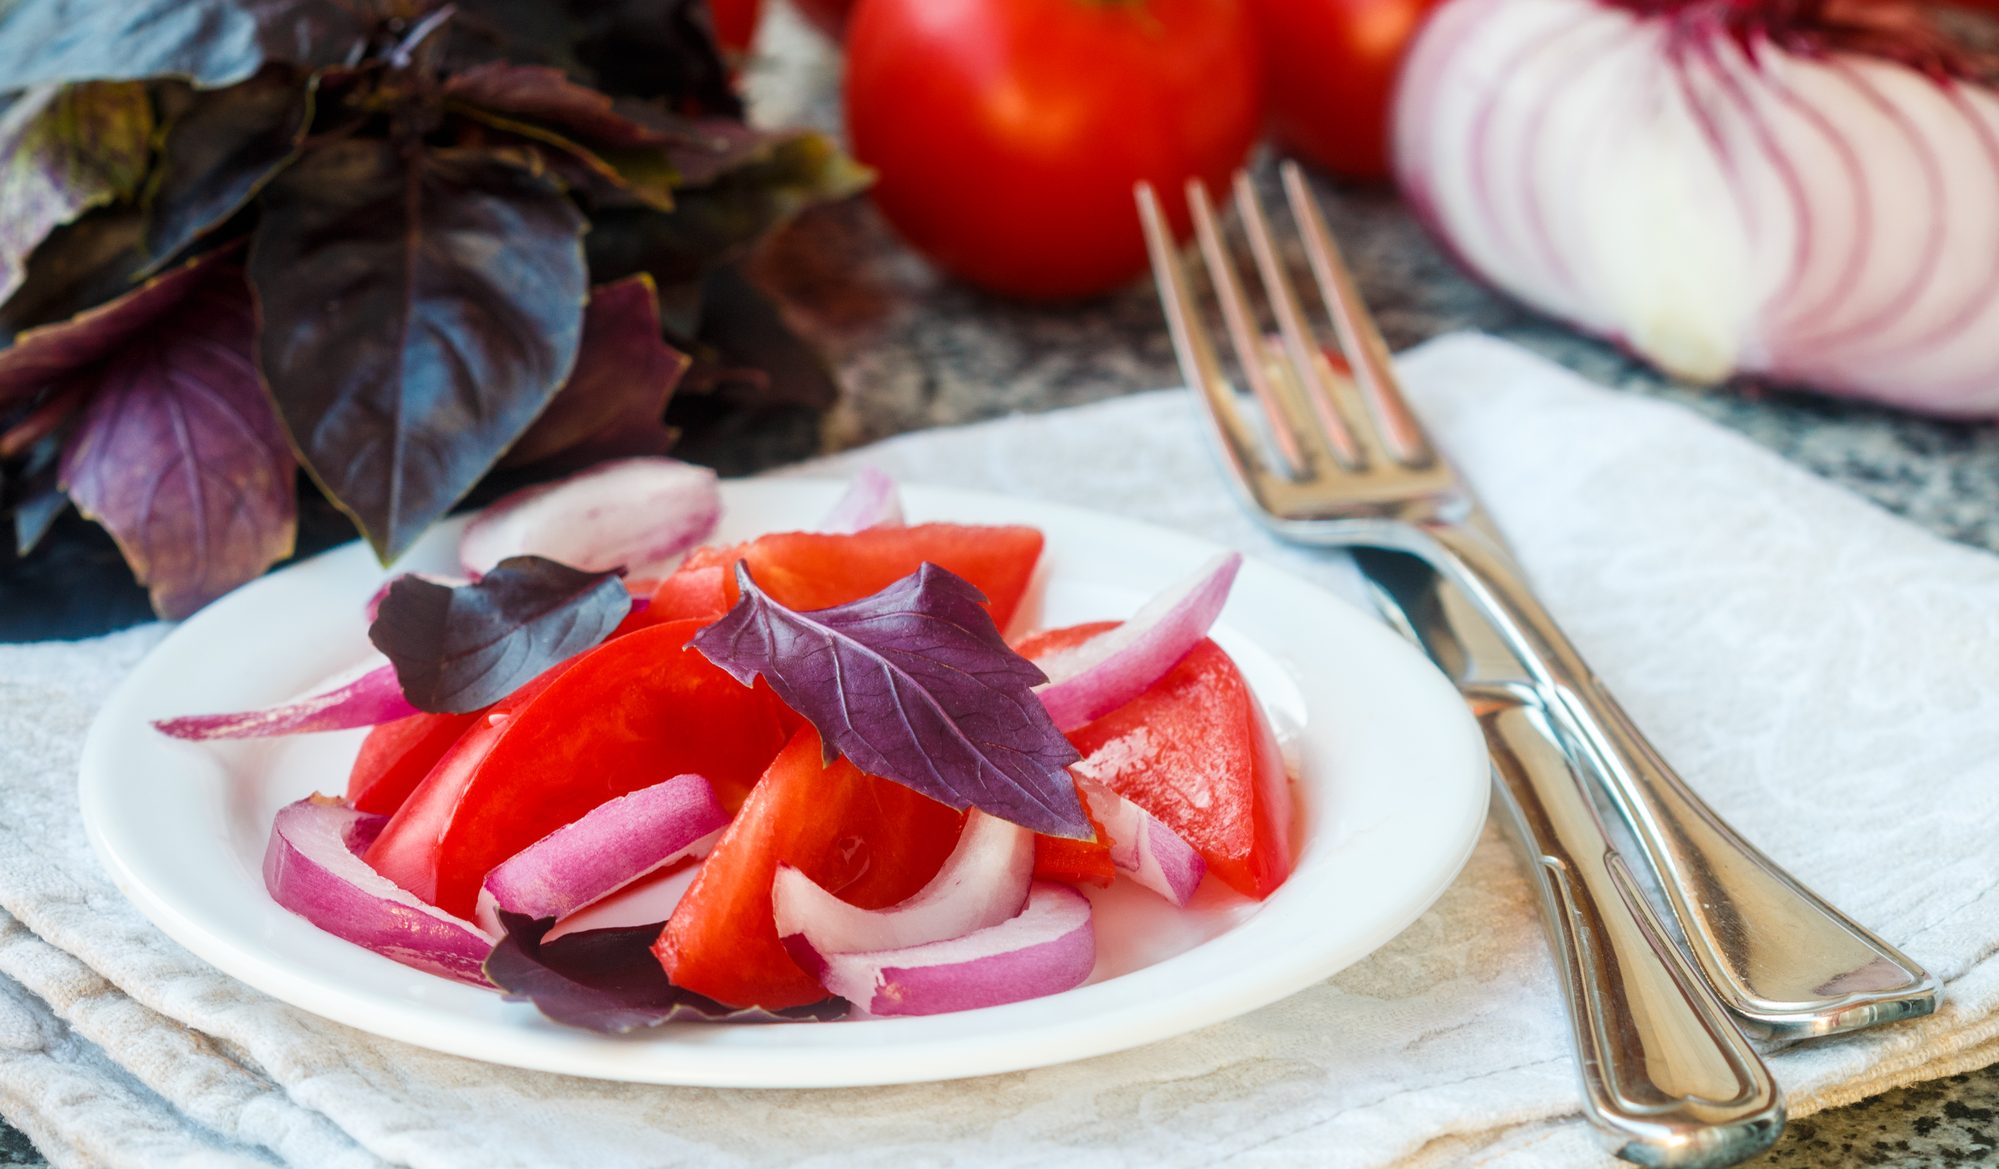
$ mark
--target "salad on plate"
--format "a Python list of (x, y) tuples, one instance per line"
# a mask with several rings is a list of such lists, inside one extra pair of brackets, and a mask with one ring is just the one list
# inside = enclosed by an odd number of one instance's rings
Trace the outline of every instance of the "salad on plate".
[[(1055, 994), (1084, 983), (1096, 964), (1095, 890), (1126, 881), (1180, 907), (1196, 896), (1264, 899), (1290, 872), (1291, 785), (1275, 734), (1234, 661), (1206, 635), (1225, 603), (1241, 557), (1221, 555), (1121, 619), (1007, 636), (1028, 602), (1043, 541), (1034, 527), (904, 522), (894, 482), (866, 470), (813, 530), (771, 532), (735, 545), (708, 544), (722, 507), (713, 474), (669, 459), (621, 460), (499, 500), (466, 526), (459, 545), (462, 577), (398, 575), (368, 600), (373, 658), (307, 697), (260, 710), (161, 719), (160, 732), (191, 741), (369, 728), (341, 794), (315, 794), (276, 813), (262, 870), (271, 897), (324, 930), (416, 969), (532, 1002), (555, 1022), (618, 1034), (677, 1020), (763, 1022), (947, 1013)], [(633, 925), (632, 905), (660, 911)]]

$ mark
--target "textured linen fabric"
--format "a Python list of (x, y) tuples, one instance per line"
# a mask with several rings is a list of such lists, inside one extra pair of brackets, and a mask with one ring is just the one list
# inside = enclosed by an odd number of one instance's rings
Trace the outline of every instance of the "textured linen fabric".
[[(1431, 911), (1374, 956), (1288, 1000), (1182, 1038), (1080, 1063), (961, 1082), (854, 1090), (747, 1092), (611, 1084), (484, 1065), (368, 1036), (287, 1007), (218, 974), (162, 936), (124, 901), (90, 854), (75, 805), (76, 762), (88, 720), (120, 676), (164, 633), (152, 626), (85, 643), (0, 647), (0, 1108), (59, 1165), (503, 1168), (511, 1166), (1162, 1165), (1597, 1165), (1607, 1160), (1580, 1119), (1557, 990), (1528, 886), (1506, 842), (1489, 830), (1460, 878)], [(1794, 1116), (1999, 1058), (1999, 660), (1999, 559), (1936, 539), (1678, 409), (1601, 392), (1554, 366), (1484, 337), (1435, 340), (1401, 360), (1411, 392), (1450, 453), (1478, 486), (1550, 605), (1645, 729), (1724, 814), (1804, 880), (1947, 979), (1946, 1007), (1932, 1018), (1773, 1055)], [(905, 479), (1077, 503), (1217, 539), (1337, 586), (1351, 570), (1340, 558), (1276, 545), (1237, 509), (1219, 479), (1189, 397), (1160, 391), (1059, 413), (911, 435), (794, 472), (824, 473), (867, 460)]]

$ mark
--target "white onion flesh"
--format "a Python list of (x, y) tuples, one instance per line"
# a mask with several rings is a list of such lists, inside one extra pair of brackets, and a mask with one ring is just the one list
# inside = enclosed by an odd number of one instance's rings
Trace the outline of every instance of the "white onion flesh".
[(722, 509), (714, 471), (667, 458), (634, 458), (604, 463), (560, 480), (509, 494), (480, 512), (462, 531), (458, 554), (464, 570), (474, 577), (512, 556), (536, 555), (590, 572), (622, 567), (635, 578), (665, 575), (685, 552), (712, 534)]
[(1237, 552), (1219, 554), (1191, 576), (1155, 597), (1125, 622), (1071, 648), (1054, 652), (1035, 661), (1050, 678), (1036, 690), (1057, 728), (1069, 732), (1124, 705), (1160, 679), (1203, 640), (1225, 604), (1243, 557)]
[(1094, 817), (1110, 840), (1110, 858), (1114, 867), (1123, 875), (1178, 907), (1185, 907), (1206, 873), (1206, 863), (1193, 846), (1140, 806), (1095, 780), (1080, 780), (1079, 787)]
[(1006, 1004), (1068, 990), (1086, 981), (1095, 964), (1095, 939), (1089, 899), (1069, 886), (1051, 882), (1034, 882), (1022, 912), (1004, 922), (961, 937), (893, 950), (843, 954), (819, 954), (795, 936), (787, 941), (787, 950), (832, 993), (876, 1017), (930, 1015)]
[(1745, 373), (1944, 416), (1999, 414), (1999, 93), (1968, 81), (1939, 81), (1896, 61), (1838, 49), (1800, 56), (1754, 30), (1743, 35), (1589, 0), (1452, 0), (1426, 24), (1405, 62), (1395, 110), (1396, 173), (1413, 208), (1471, 271), (1537, 309), (1622, 343), (1672, 375), (1703, 383)]
[(490, 986), (481, 969), (496, 940), (476, 926), (425, 903), (376, 872), (358, 856), (390, 817), (359, 813), (335, 799), (314, 796), (286, 806), (275, 817), (262, 868), (266, 886), (274, 901), (325, 931), (405, 965), (477, 986)]
[(499, 912), (517, 913), (533, 919), (560, 919), (709, 846), (729, 819), (705, 777), (688, 774), (607, 801), (579, 819), (556, 830), (495, 867), (484, 879), (475, 913), (480, 925), (495, 935), (502, 933)]
[(835, 534), (848, 534), (879, 527), (899, 527), (905, 523), (901, 499), (895, 480), (874, 466), (864, 466), (857, 470), (846, 491), (815, 527), (816, 531)]
[(1033, 834), (1027, 829), (974, 809), (970, 812), (958, 843), (939, 871), (922, 890), (897, 905), (874, 911), (846, 903), (788, 864), (780, 867), (773, 885), (773, 907), (779, 939), (800, 938), (815, 952), (825, 954), (891, 950), (963, 936), (1007, 920), (1020, 912), (1027, 898), (1034, 861)]

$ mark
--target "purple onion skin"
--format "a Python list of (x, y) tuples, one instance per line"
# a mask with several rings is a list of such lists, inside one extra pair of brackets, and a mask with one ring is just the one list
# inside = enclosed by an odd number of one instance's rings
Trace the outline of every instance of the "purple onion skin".
[(384, 665), (336, 689), (298, 701), (252, 711), (176, 717), (154, 721), (155, 729), (171, 737), (191, 741), (257, 738), (368, 727), (421, 713), (404, 696), (392, 665)]
[[(406, 903), (414, 900), (375, 872), (355, 852), (378, 832), (389, 818), (357, 812), (322, 797), (312, 797), (279, 810), (262, 865), (266, 888), (276, 902), (329, 933), (405, 965), (474, 986), (491, 988), (482, 970), (493, 942), (474, 926), (430, 908)], [(373, 892), (362, 886), (376, 884), (388, 892)]]
[(1093, 923), (1088, 918), (1062, 936), (1021, 950), (942, 967), (883, 967), (869, 1013), (879, 1016), (932, 1015), (1006, 1004), (1050, 995), (1082, 985), (1094, 967), (1096, 955)]

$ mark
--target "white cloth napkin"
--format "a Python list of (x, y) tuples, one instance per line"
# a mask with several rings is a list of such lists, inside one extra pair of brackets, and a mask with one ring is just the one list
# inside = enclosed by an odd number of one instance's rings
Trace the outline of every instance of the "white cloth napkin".
[[(1555, 982), (1529, 891), (1506, 842), (1490, 831), (1452, 890), (1408, 932), (1362, 963), (1281, 1003), (1177, 1040), (1081, 1063), (966, 1082), (824, 1092), (713, 1091), (610, 1084), (483, 1065), (364, 1035), (284, 1006), (217, 974), (164, 938), (118, 895), (87, 849), (73, 794), (79, 746), (90, 717), (111, 686), (163, 633), (153, 626), (86, 643), (0, 647), (0, 1109), (58, 1164), (505, 1167), (512, 1166), (831, 1165), (1593, 1165), (1605, 1160), (1580, 1119)], [(1401, 362), (1409, 386), (1444, 444), (1482, 491), (1550, 605), (1654, 739), (1725, 815), (1800, 877), (1947, 979), (1947, 1006), (1936, 1017), (1774, 1056), (1793, 1116), (1999, 1059), (1999, 610), (1999, 559), (1938, 540), (1676, 408), (1601, 392), (1554, 366), (1487, 338), (1432, 341)], [(1054, 414), (906, 436), (801, 472), (872, 462), (906, 479), (1069, 501), (1198, 533), (1331, 581), (1338, 562), (1271, 543), (1229, 501), (1186, 394), (1162, 391)]]

